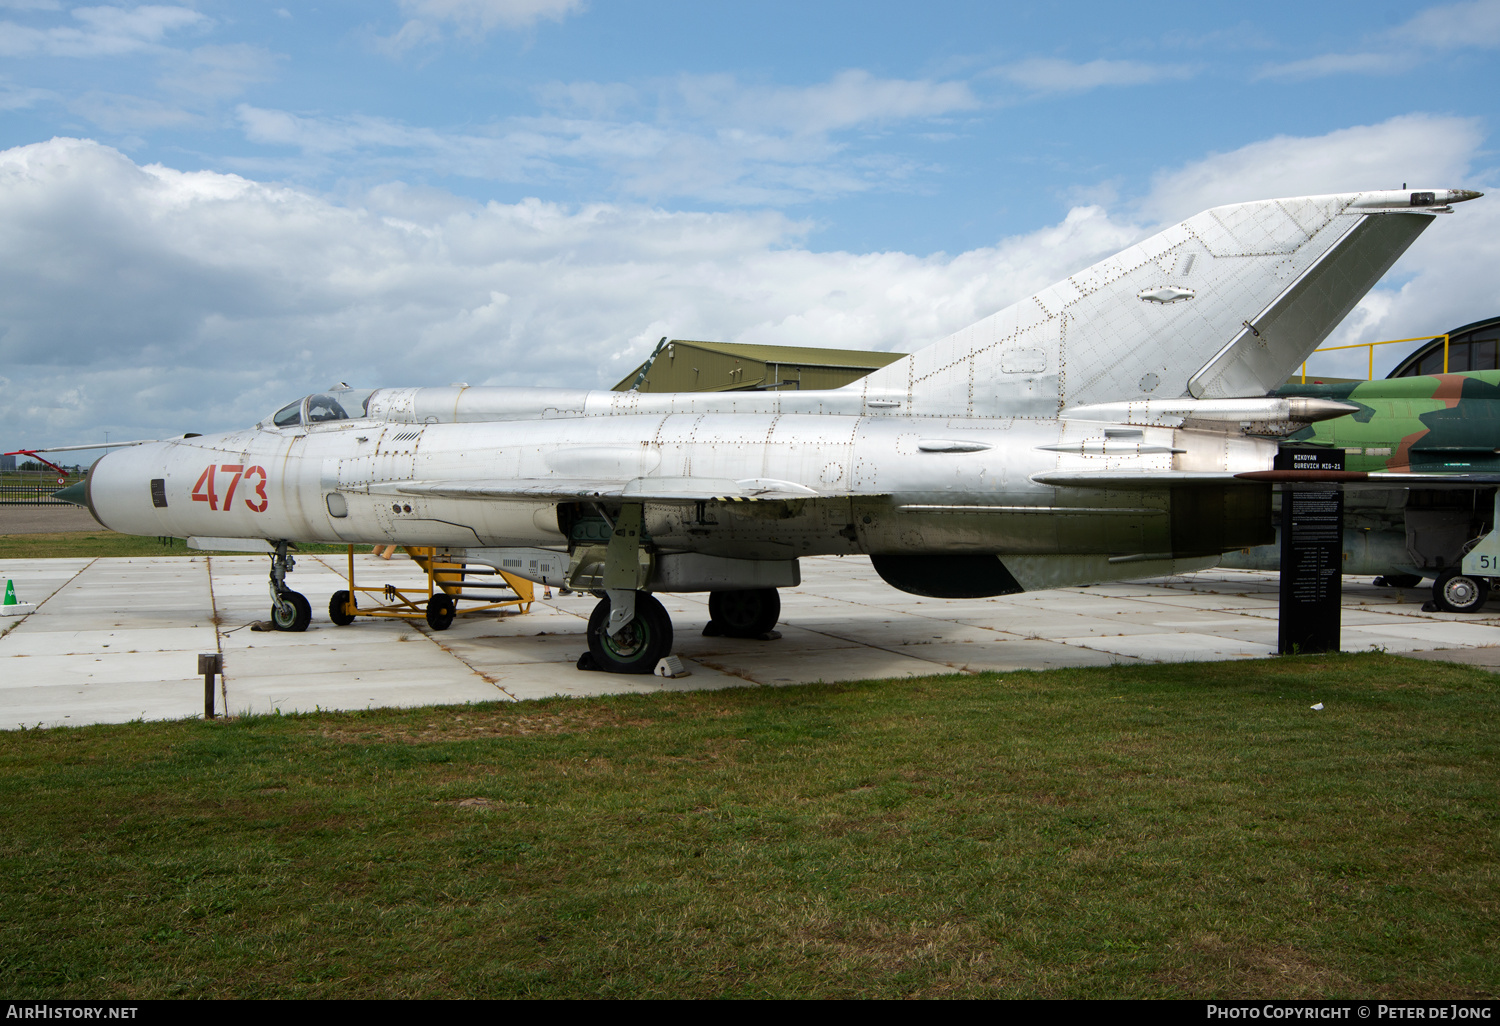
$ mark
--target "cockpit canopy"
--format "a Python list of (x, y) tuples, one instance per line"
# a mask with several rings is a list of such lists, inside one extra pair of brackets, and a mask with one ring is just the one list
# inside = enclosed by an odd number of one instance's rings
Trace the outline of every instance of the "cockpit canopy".
[(375, 390), (344, 388), (315, 393), (285, 406), (276, 412), (270, 419), (272, 426), (283, 428), (360, 418), (368, 416), (368, 403)]

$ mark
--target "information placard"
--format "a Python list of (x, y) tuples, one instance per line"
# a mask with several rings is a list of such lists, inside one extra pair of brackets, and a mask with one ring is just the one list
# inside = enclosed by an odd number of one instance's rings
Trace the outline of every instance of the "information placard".
[[(1343, 521), (1343, 493), (1337, 486), (1313, 481), (1283, 484), (1282, 495), (1280, 541), (1280, 574), (1278, 654), (1314, 653), (1340, 650), (1341, 637), (1341, 592)], [(1275, 469), (1319, 472), (1344, 470), (1343, 450), (1315, 448), (1285, 448), (1276, 456)]]

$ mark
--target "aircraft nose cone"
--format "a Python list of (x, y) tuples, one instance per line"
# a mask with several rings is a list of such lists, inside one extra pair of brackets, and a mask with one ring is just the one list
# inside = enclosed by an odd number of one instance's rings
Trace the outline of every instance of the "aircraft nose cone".
[(82, 507), (88, 508), (87, 491), (85, 482), (81, 481), (72, 485), (52, 493), (52, 497)]

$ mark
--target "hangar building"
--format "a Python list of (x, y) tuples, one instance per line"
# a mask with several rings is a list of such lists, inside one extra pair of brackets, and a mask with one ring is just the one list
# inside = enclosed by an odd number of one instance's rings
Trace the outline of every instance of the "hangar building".
[(651, 356), (612, 388), (616, 391), (667, 392), (758, 390), (829, 389), (841, 387), (906, 356), (898, 353), (663, 339)]

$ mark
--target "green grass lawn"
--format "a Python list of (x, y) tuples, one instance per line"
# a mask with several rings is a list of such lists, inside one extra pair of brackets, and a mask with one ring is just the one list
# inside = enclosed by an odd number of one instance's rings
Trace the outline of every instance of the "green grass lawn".
[(1491, 996), (1500, 991), (1496, 677), (1477, 670), (1374, 654), (1172, 666), (1136, 666), (458, 707), (0, 733), (0, 992), (21, 997), (1015, 996)]
[[(0, 535), (0, 559), (37, 558), (202, 555), (203, 551), (187, 548), (185, 539), (170, 539), (168, 544), (157, 538), (126, 535), (99, 528), (95, 530), (49, 533)], [(344, 553), (346, 546), (305, 544), (297, 546), (298, 553)], [(368, 551), (370, 546), (363, 546), (356, 549)]]

